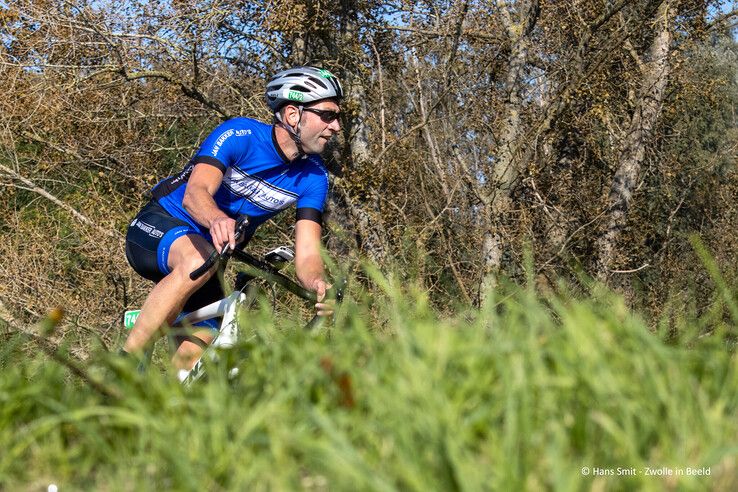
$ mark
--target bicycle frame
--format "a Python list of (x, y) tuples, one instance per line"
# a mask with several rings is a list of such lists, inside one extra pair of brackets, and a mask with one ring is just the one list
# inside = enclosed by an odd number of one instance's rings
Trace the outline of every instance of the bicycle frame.
[[(247, 276), (237, 283), (235, 292), (226, 297), (185, 315), (173, 328), (181, 327), (187, 324), (192, 324), (213, 318), (222, 317), (218, 333), (212, 343), (207, 347), (191, 369), (178, 371), (178, 378), (184, 385), (188, 386), (203, 375), (203, 362), (206, 358), (214, 361), (218, 359), (217, 350), (231, 348), (235, 343), (238, 337), (238, 327), (237, 316), (239, 307), (245, 304), (248, 298), (244, 291), (250, 282), (256, 278), (261, 278), (272, 284), (276, 284), (296, 295), (308, 301), (317, 302), (316, 294), (300, 286), (295, 282), (279, 272), (286, 262), (270, 262), (268, 258), (273, 258), (274, 252), (285, 248), (277, 248), (265, 256), (265, 261), (260, 260), (245, 252), (238, 250), (229, 252), (228, 256), (238, 260), (245, 269), (241, 274)], [(330, 289), (326, 297), (336, 299), (339, 303), (342, 299), (345, 280), (339, 280), (334, 287)], [(321, 318), (317, 315), (304, 327), (311, 330), (320, 322)], [(238, 371), (237, 367), (230, 370), (230, 376), (235, 376)], [(209, 260), (211, 267), (221, 259)]]
[(213, 318), (222, 317), (218, 333), (212, 343), (207, 347), (190, 370), (180, 369), (177, 374), (180, 382), (187, 386), (202, 376), (203, 372), (203, 357), (210, 356), (211, 360), (217, 360), (215, 349), (231, 348), (238, 337), (238, 331), (237, 314), (239, 305), (243, 304), (247, 296), (241, 291), (235, 291), (227, 297), (196, 310), (184, 316), (174, 328), (184, 326)]

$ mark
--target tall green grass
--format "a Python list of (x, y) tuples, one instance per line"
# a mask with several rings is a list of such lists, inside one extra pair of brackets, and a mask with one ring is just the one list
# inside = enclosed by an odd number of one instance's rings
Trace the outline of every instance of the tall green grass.
[[(544, 490), (734, 490), (738, 485), (738, 364), (728, 340), (736, 324), (723, 323), (707, 337), (694, 333), (674, 338), (651, 333), (646, 323), (617, 297), (601, 291), (581, 300), (565, 294), (541, 298), (528, 289), (510, 286), (480, 309), (440, 318), (422, 292), (378, 277), (383, 292), (368, 301), (345, 303), (334, 327), (311, 333), (300, 330), (296, 323), (275, 322), (266, 310), (249, 314), (246, 329), (251, 336), (229, 355), (240, 362), (240, 375), (229, 381), (225, 364), (208, 368), (210, 378), (185, 391), (167, 369), (153, 368), (140, 375), (130, 363), (99, 350), (73, 374), (65, 364), (65, 348), (53, 360), (22, 336), (5, 337), (0, 349), (0, 489), (44, 490), (52, 482), (62, 490)], [(646, 467), (672, 470), (673, 476), (646, 476)], [(709, 470), (710, 476), (687, 476), (687, 467)], [(617, 476), (618, 470), (635, 468), (636, 476)]]

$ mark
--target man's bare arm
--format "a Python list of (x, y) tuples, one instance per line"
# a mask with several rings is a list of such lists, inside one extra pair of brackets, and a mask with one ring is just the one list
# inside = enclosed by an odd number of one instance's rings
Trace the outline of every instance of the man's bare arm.
[(193, 219), (210, 230), (214, 245), (219, 252), (225, 243), (231, 243), (231, 247), (235, 247), (235, 220), (230, 218), (221, 210), (217, 206), (213, 198), (214, 195), (222, 183), (223, 173), (217, 168), (208, 164), (200, 163), (195, 165), (192, 174), (188, 180), (183, 201), (183, 206)]
[(319, 302), (315, 305), (318, 315), (327, 316), (333, 314), (334, 307), (332, 302), (323, 303), (326, 291), (330, 286), (325, 279), (324, 264), (321, 255), (321, 240), (322, 230), (321, 225), (313, 221), (303, 219), (296, 222), (295, 263), (296, 273), (299, 281), (305, 288), (315, 291)]

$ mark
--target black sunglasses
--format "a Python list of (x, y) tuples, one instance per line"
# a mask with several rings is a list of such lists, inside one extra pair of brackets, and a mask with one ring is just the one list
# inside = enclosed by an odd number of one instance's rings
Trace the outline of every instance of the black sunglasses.
[(311, 108), (303, 108), (303, 111), (311, 112), (319, 116), (321, 120), (325, 123), (330, 123), (336, 120), (340, 117), (340, 112), (335, 111), (331, 110), (322, 110)]

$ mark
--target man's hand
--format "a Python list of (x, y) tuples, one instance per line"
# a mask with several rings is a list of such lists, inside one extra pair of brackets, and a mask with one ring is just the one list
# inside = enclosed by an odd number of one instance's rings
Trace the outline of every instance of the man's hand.
[(235, 231), (236, 221), (230, 217), (222, 216), (213, 220), (210, 225), (210, 232), (213, 244), (219, 254), (226, 244), (230, 244), (232, 251), (235, 247)]
[(326, 291), (332, 286), (321, 279), (319, 279), (313, 282), (313, 289), (316, 293), (318, 302), (315, 305), (317, 315), (322, 316), (331, 316), (334, 314), (335, 306), (335, 299), (331, 299), (324, 302), (326, 295)]

